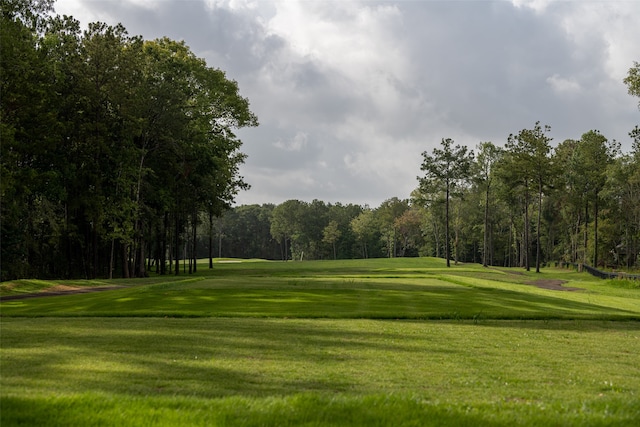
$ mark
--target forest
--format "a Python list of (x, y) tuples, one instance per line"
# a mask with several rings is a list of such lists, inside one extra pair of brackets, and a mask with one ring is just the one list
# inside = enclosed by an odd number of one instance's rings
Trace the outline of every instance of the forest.
[[(240, 151), (242, 142), (234, 132), (259, 123), (235, 81), (196, 56), (185, 43), (166, 38), (151, 40), (129, 35), (124, 27), (92, 22), (84, 32), (73, 17), (51, 16), (53, 0), (1, 0), (0, 125), (1, 150), (1, 280), (25, 278), (143, 277), (153, 271), (159, 274), (182, 274), (196, 271), (196, 258), (227, 257), (290, 260), (433, 256), (452, 261), (538, 269), (549, 262), (581, 263), (606, 268), (638, 268), (640, 261), (640, 128), (629, 130), (633, 149), (624, 153), (619, 143), (594, 130), (552, 145), (551, 128), (539, 122), (505, 137), (505, 141), (480, 142), (472, 148), (444, 137), (437, 148), (422, 153), (421, 174), (411, 195), (392, 198), (375, 207), (316, 201), (289, 200), (279, 204), (233, 206), (237, 192), (250, 188), (238, 171), (246, 156)], [(631, 96), (640, 97), (640, 63), (634, 62), (624, 81)]]
[(235, 130), (259, 124), (246, 99), (240, 96), (237, 83), (193, 54), (185, 43), (164, 38), (151, 41), (129, 35), (124, 27), (92, 22), (84, 32), (73, 17), (51, 15), (53, 1), (2, 0), (0, 137), (2, 141), (1, 187), (2, 205), (2, 280), (23, 277), (83, 277), (144, 276), (147, 257), (159, 257), (164, 268), (180, 243), (190, 221), (196, 223), (201, 212), (216, 217), (232, 205), (236, 192), (249, 187), (237, 171), (244, 158)]
[(447, 258), (454, 262), (469, 262), (531, 269), (557, 262), (592, 265), (604, 268), (629, 269), (638, 268), (640, 247), (640, 148), (637, 129), (632, 133), (635, 138), (633, 153), (621, 153), (619, 144), (594, 131), (588, 131), (577, 140), (565, 140), (554, 148), (550, 146), (549, 128), (536, 125), (509, 137), (503, 148), (489, 142), (478, 143), (475, 153), (445, 138), (439, 148), (423, 153), (423, 176), (417, 178), (416, 188), (408, 199), (390, 198), (376, 207), (290, 200), (278, 205), (245, 205), (232, 208), (201, 229), (196, 246), (202, 248), (197, 257), (208, 257), (210, 247), (216, 257), (287, 259), (338, 259), (380, 257), (429, 256)]

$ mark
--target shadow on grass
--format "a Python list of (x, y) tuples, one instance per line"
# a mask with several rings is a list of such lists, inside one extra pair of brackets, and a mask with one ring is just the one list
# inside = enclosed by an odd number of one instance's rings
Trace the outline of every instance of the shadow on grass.
[[(129, 411), (159, 417), (158, 408), (179, 413), (192, 410), (200, 416), (193, 421), (212, 420), (213, 414), (224, 414), (227, 425), (242, 425), (243, 420), (254, 420), (246, 425), (298, 425), (315, 421), (319, 424), (373, 425), (375, 420), (387, 420), (381, 425), (417, 425), (429, 425), (430, 417), (456, 425), (491, 425), (498, 412), (509, 408), (508, 399), (515, 399), (516, 413), (530, 415), (542, 425), (548, 417), (535, 409), (538, 398), (551, 399), (548, 383), (557, 384), (561, 397), (594, 388), (593, 381), (631, 375), (623, 394), (634, 396), (633, 371), (620, 372), (611, 361), (632, 367), (639, 346), (620, 335), (640, 330), (638, 322), (526, 321), (489, 321), (485, 323), (417, 321), (257, 319), (4, 319), (3, 324), (2, 426), (19, 419), (27, 425), (40, 425), (43, 420), (49, 425), (82, 425), (117, 424), (120, 415)], [(617, 338), (604, 349), (584, 332), (602, 333)], [(589, 382), (568, 385), (567, 380), (577, 381), (570, 370), (589, 370)], [(471, 411), (465, 401), (484, 401), (489, 411)], [(503, 385), (505, 380), (523, 383), (523, 389), (514, 391)], [(630, 415), (627, 399), (620, 420)], [(440, 401), (454, 401), (458, 396), (458, 404), (431, 404)], [(527, 336), (516, 328), (538, 330)], [(137, 425), (149, 425), (150, 419), (141, 417)], [(509, 425), (510, 417), (494, 425)], [(571, 369), (561, 363), (570, 358)]]
[[(496, 348), (498, 331), (488, 333), (488, 337), (456, 337), (457, 331), (471, 333), (475, 330), (510, 327), (581, 332), (638, 331), (638, 322), (618, 322), (608, 325), (591, 322), (553, 322), (535, 327), (534, 322), (498, 322), (475, 325), (456, 322), (366, 321), (366, 326), (346, 329), (344, 323), (333, 321), (250, 319), (48, 319), (45, 325), (41, 319), (17, 319), (3, 323), (3, 386), (55, 390), (62, 393), (102, 392), (138, 396), (194, 396), (213, 398), (238, 395), (252, 397), (295, 394), (311, 392), (328, 393), (342, 392), (375, 393), (388, 381), (411, 372), (413, 360), (417, 366), (444, 363), (467, 363), (481, 353), (498, 364), (504, 350)], [(409, 378), (389, 385), (393, 390), (421, 386)], [(514, 361), (527, 356), (513, 354)], [(448, 329), (445, 334), (438, 325), (446, 325)], [(497, 365), (492, 369), (498, 372), (502, 369)], [(510, 342), (499, 344), (508, 348)], [(465, 373), (467, 367), (458, 368)]]
[[(254, 426), (388, 426), (474, 426), (498, 427), (503, 426), (544, 425), (549, 421), (548, 417), (535, 408), (516, 411), (504, 404), (497, 408), (472, 408), (468, 405), (441, 405), (423, 401), (410, 395), (327, 396), (307, 393), (293, 396), (264, 399), (230, 398), (202, 402), (177, 398), (171, 400), (151, 398), (136, 402), (123, 402), (94, 395), (55, 398), (50, 400), (14, 397), (3, 399), (2, 424), (36, 425), (46, 420), (48, 427), (76, 425), (93, 426), (127, 425), (132, 426), (200, 426), (223, 425), (243, 427)], [(570, 417), (562, 417), (566, 425), (581, 425), (572, 421)], [(631, 425), (619, 417), (613, 416), (618, 425)], [(510, 410), (523, 416), (519, 421), (514, 421), (514, 414)], [(74, 411), (70, 408), (83, 408)]]
[(635, 311), (605, 305), (606, 298), (592, 293), (582, 297), (589, 302), (565, 298), (566, 294), (549, 291), (545, 294), (514, 290), (466, 287), (433, 279), (423, 285), (401, 281), (315, 280), (291, 280), (285, 283), (258, 283), (235, 287), (228, 283), (218, 285), (213, 281), (199, 281), (187, 283), (168, 283), (88, 294), (60, 296), (17, 301), (6, 301), (1, 303), (3, 317), (21, 316), (36, 317), (50, 316), (73, 317), (219, 317), (334, 318), (483, 320), (494, 319), (585, 319), (640, 320), (640, 307)]

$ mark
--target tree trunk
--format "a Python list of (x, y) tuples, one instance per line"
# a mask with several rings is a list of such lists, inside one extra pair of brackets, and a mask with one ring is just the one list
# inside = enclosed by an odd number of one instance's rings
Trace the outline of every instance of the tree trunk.
[(540, 238), (541, 234), (540, 232), (541, 222), (542, 200), (542, 182), (543, 181), (539, 180), (538, 185), (539, 194), (538, 201), (538, 210), (537, 225), (536, 236), (537, 240), (536, 247), (536, 273), (540, 273), (540, 249), (541, 243)]
[(123, 243), (122, 247), (123, 267), (123, 278), (130, 278), (129, 266), (128, 245)]
[(485, 196), (484, 222), (483, 250), (483, 266), (487, 268), (487, 263), (488, 241), (488, 232), (489, 210), (489, 186), (487, 185)]
[(175, 270), (174, 274), (177, 275), (179, 274), (180, 265), (179, 264), (179, 257), (180, 259), (179, 252), (180, 251), (179, 244), (179, 217), (177, 212), (176, 211), (175, 218)]
[(137, 277), (145, 277), (147, 276), (146, 267), (145, 262), (146, 264), (145, 243), (142, 237), (141, 237), (137, 256), (138, 268)]
[(109, 272), (109, 279), (113, 279), (114, 258), (115, 243), (115, 239), (113, 238), (112, 238), (111, 243), (110, 255)]
[(454, 232), (455, 237), (454, 242), (454, 264), (458, 266), (459, 254), (459, 246), (458, 248), (459, 242), (459, 228), (460, 227), (456, 226)]
[(524, 224), (524, 264), (526, 271), (530, 271), (530, 262), (529, 257), (530, 247), (529, 224), (529, 209), (528, 211), (529, 203), (529, 196), (528, 183), (525, 183), (525, 201)]
[(143, 237), (143, 232), (144, 224), (142, 220), (138, 220), (139, 231), (140, 235), (138, 249), (136, 257), (137, 257), (137, 263), (138, 267), (137, 276), (140, 277), (147, 277), (146, 266), (145, 241)]
[(449, 184), (447, 181), (446, 186), (445, 212), (445, 250), (446, 266), (450, 268), (450, 253), (449, 230), (449, 197), (450, 191)]
[(197, 213), (198, 212), (194, 213), (193, 226), (192, 236), (193, 240), (192, 252), (193, 258), (193, 272), (196, 273), (197, 271), (197, 217)]
[(208, 252), (209, 258), (209, 269), (213, 269), (213, 246), (212, 248), (213, 240), (213, 214), (210, 210), (209, 215), (209, 248)]
[(164, 215), (163, 227), (162, 236), (161, 246), (160, 259), (160, 274), (162, 275), (166, 274), (166, 266), (165, 261), (166, 263), (167, 245), (167, 240), (168, 218), (168, 212), (165, 212)]
[(596, 191), (594, 202), (594, 250), (593, 267), (598, 269), (598, 195)]
[(218, 258), (222, 258), (222, 227), (223, 229), (222, 217), (219, 217), (218, 220)]
[(434, 221), (434, 238), (435, 242), (436, 258), (440, 258), (439, 234), (438, 231), (437, 222)]
[(584, 244), (583, 263), (587, 265), (588, 257), (588, 201), (589, 200), (585, 201), (585, 206), (584, 239)]

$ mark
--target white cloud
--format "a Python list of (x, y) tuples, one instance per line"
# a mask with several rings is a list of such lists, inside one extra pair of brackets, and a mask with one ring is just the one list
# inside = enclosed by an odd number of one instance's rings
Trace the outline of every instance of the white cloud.
[(285, 151), (301, 151), (307, 144), (308, 137), (307, 133), (301, 132), (297, 132), (295, 136), (291, 139), (287, 141), (284, 141), (280, 139), (274, 143), (275, 147)]
[(540, 14), (544, 12), (552, 1), (553, 0), (511, 0), (515, 7), (521, 8), (525, 7), (535, 11), (536, 13)]
[(547, 83), (556, 91), (562, 93), (575, 93), (580, 91), (581, 87), (579, 83), (573, 78), (566, 79), (562, 77), (557, 74), (554, 74), (546, 79)]

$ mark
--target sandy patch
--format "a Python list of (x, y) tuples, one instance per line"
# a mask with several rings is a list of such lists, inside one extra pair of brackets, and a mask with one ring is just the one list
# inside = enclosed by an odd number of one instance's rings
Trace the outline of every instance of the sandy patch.
[(41, 292), (64, 292), (75, 291), (79, 289), (78, 287), (69, 286), (65, 285), (58, 285), (51, 287), (42, 289)]
[(567, 282), (563, 280), (545, 279), (540, 279), (524, 283), (535, 286), (544, 289), (562, 291), (580, 291), (584, 289), (580, 288), (572, 287), (567, 287), (561, 286)]

